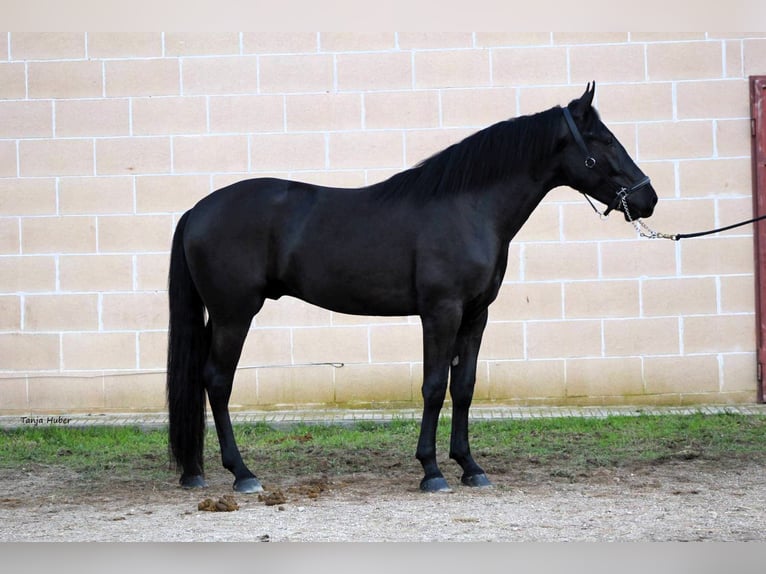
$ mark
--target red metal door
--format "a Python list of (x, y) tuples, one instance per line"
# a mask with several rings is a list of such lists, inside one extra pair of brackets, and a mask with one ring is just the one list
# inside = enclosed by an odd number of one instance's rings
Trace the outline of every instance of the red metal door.
[[(753, 186), (754, 212), (756, 217), (766, 214), (766, 76), (750, 76), (752, 136)], [(757, 342), (757, 362), (758, 388), (757, 401), (766, 403), (766, 393), (764, 382), (764, 369), (766, 365), (766, 224), (757, 224), (754, 230), (755, 252), (756, 308)]]

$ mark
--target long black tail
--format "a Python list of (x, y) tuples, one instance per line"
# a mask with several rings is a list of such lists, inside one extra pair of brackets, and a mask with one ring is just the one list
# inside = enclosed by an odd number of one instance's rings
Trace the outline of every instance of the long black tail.
[(203, 303), (190, 275), (183, 244), (183, 236), (189, 213), (188, 211), (179, 221), (173, 238), (169, 274), (169, 337), (167, 361), (167, 395), (169, 418), (169, 447), (171, 456), (187, 475), (203, 474), (203, 452), (205, 429), (205, 393), (202, 371), (209, 347), (209, 339), (206, 334)]

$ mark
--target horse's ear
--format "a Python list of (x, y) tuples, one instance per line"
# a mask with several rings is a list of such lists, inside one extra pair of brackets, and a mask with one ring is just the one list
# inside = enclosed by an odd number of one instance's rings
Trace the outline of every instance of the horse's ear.
[(591, 107), (595, 93), (595, 81), (591, 83), (589, 82), (583, 95), (579, 99), (572, 102), (572, 110), (573, 114), (578, 116), (583, 117)]

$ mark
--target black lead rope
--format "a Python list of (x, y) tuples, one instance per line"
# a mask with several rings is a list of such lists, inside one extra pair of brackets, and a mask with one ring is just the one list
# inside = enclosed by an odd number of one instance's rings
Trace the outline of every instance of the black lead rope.
[(711, 230), (693, 233), (671, 235), (666, 237), (675, 241), (679, 241), (682, 239), (699, 237), (717, 233), (740, 227), (749, 224), (757, 222), (766, 219), (766, 214), (752, 219), (727, 226)]

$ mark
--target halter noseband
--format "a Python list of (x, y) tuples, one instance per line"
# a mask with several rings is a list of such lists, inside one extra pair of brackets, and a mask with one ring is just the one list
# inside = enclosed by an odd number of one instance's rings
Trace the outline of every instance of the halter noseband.
[[(583, 191), (583, 194), (596, 212), (603, 217), (607, 217), (610, 212), (622, 204), (628, 216), (630, 216), (627, 206), (627, 197), (642, 187), (650, 183), (650, 178), (647, 176), (629, 188), (621, 186), (614, 199), (607, 207), (603, 213), (599, 212), (588, 196)], [(584, 154), (585, 158), (584, 164), (586, 168), (591, 169), (596, 168), (597, 162), (591, 153), (572, 117), (570, 112), (566, 106), (561, 109), (576, 144)]]

